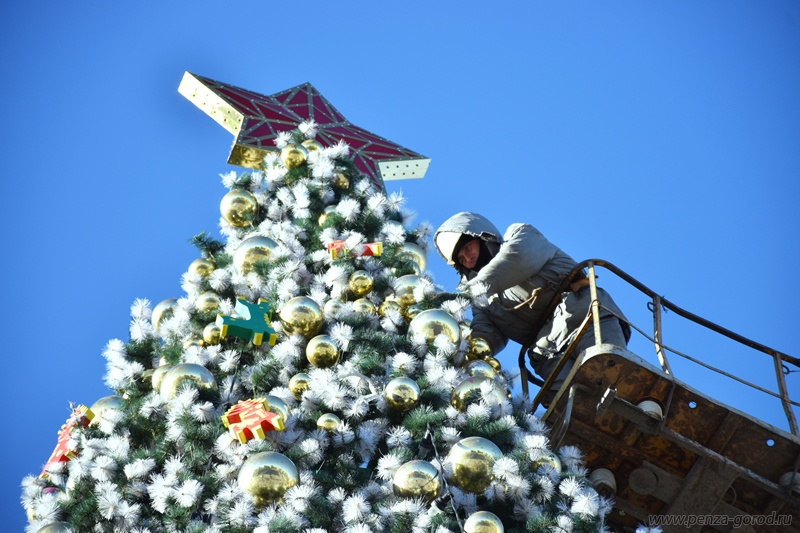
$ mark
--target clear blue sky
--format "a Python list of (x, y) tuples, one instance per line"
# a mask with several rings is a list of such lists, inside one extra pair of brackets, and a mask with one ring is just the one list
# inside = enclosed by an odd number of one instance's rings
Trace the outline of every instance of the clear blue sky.
[[(1, 181), (4, 248), (2, 265), (4, 385), (0, 393), (8, 415), (2, 431), (4, 521), (18, 532), (26, 521), (19, 502), (19, 482), (27, 473), (38, 473), (54, 447), (70, 401), (90, 405), (105, 394), (103, 347), (110, 338), (126, 339), (130, 305), (136, 298), (161, 299), (183, 296), (179, 278), (198, 253), (186, 240), (200, 231), (216, 232), (223, 188), (217, 175), (232, 169), (225, 163), (232, 137), (176, 92), (184, 70), (268, 94), (310, 81), (352, 122), (433, 159), (425, 179), (389, 183), (389, 191), (402, 190), (418, 217), (436, 226), (458, 210), (479, 211), (501, 228), (519, 220), (531, 223), (578, 260), (595, 257), (609, 260), (678, 305), (776, 349), (798, 356), (796, 272), (800, 261), (800, 6), (795, 0), (760, 2), (706, 0), (659, 2), (420, 2), (173, 2), (5, 3), (0, 9), (0, 40), (3, 60)], [(666, 343), (774, 389), (772, 362), (765, 356), (711, 340), (667, 314)], [(788, 427), (778, 402), (708, 375), (671, 357), (678, 379), (781, 428)], [(631, 319), (649, 332), (651, 327), (645, 299), (619, 286), (609, 272), (600, 279)], [(432, 251), (428, 261), (437, 282), (451, 289), (457, 278)], [(639, 337), (630, 347), (652, 360), (652, 347)], [(800, 372), (787, 376), (790, 393), (800, 399)], [(511, 347), (500, 360), (513, 368), (517, 350)]]

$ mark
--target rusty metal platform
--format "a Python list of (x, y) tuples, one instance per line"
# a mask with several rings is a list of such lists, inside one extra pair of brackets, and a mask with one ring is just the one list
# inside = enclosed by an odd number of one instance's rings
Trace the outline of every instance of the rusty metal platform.
[(800, 532), (800, 477), (796, 474), (800, 460), (800, 438), (723, 404), (686, 385), (627, 350), (613, 345), (602, 344), (586, 350), (582, 364), (576, 365), (543, 418), (552, 430), (553, 446), (574, 445), (580, 449), (590, 470), (609, 469), (615, 478), (603, 485), (609, 492), (614, 484), (615, 509), (609, 517), (622, 531), (649, 524), (650, 516), (689, 517), (684, 520), (695, 524), (661, 525), (663, 532), (742, 531), (773, 531)]

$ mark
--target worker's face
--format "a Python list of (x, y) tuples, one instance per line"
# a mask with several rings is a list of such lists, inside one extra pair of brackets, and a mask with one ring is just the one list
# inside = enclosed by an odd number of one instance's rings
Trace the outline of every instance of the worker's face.
[(480, 243), (478, 238), (475, 238), (464, 245), (459, 251), (457, 255), (457, 259), (459, 264), (466, 268), (471, 269), (476, 265), (480, 251)]

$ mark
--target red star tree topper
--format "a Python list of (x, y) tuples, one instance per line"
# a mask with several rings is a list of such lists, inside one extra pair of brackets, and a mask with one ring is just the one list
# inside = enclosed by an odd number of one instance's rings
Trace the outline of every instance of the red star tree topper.
[(268, 152), (276, 150), (273, 140), (279, 132), (295, 130), (301, 122), (314, 119), (319, 129), (316, 138), (323, 146), (332, 146), (342, 140), (351, 147), (355, 166), (384, 190), (383, 181), (423, 177), (430, 162), (428, 158), (352, 124), (308, 82), (272, 95), (263, 95), (186, 72), (179, 87), (179, 92), (235, 136), (228, 164), (257, 169)]

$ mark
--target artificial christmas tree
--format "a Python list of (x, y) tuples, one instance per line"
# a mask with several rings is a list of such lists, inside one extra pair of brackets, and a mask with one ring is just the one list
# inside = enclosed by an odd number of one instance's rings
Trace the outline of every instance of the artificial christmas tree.
[[(77, 409), (59, 434), (59, 447), (40, 475), (24, 479), (23, 504), (31, 520), (27, 531), (238, 532), (444, 532), (598, 531), (611, 504), (590, 485), (577, 448), (549, 449), (546, 427), (509, 390), (510, 375), (488, 356), (485, 343), (470, 336), (468, 295), (443, 292), (426, 275), (427, 224), (412, 227), (402, 196), (383, 189), (380, 152), (375, 159), (342, 141), (354, 127), (337, 122), (322, 135), (314, 117), (307, 117), (259, 139), (258, 153), (241, 146), (233, 151), (256, 170), (222, 175), (228, 193), (221, 198), (220, 241), (204, 233), (192, 239), (202, 255), (182, 277), (183, 296), (152, 305), (145, 299), (132, 305), (129, 341), (111, 340), (104, 351), (111, 397)], [(291, 92), (277, 107), (295, 105)], [(418, 154), (406, 150), (399, 155), (418, 162)], [(274, 143), (273, 151), (265, 149), (266, 137)]]

